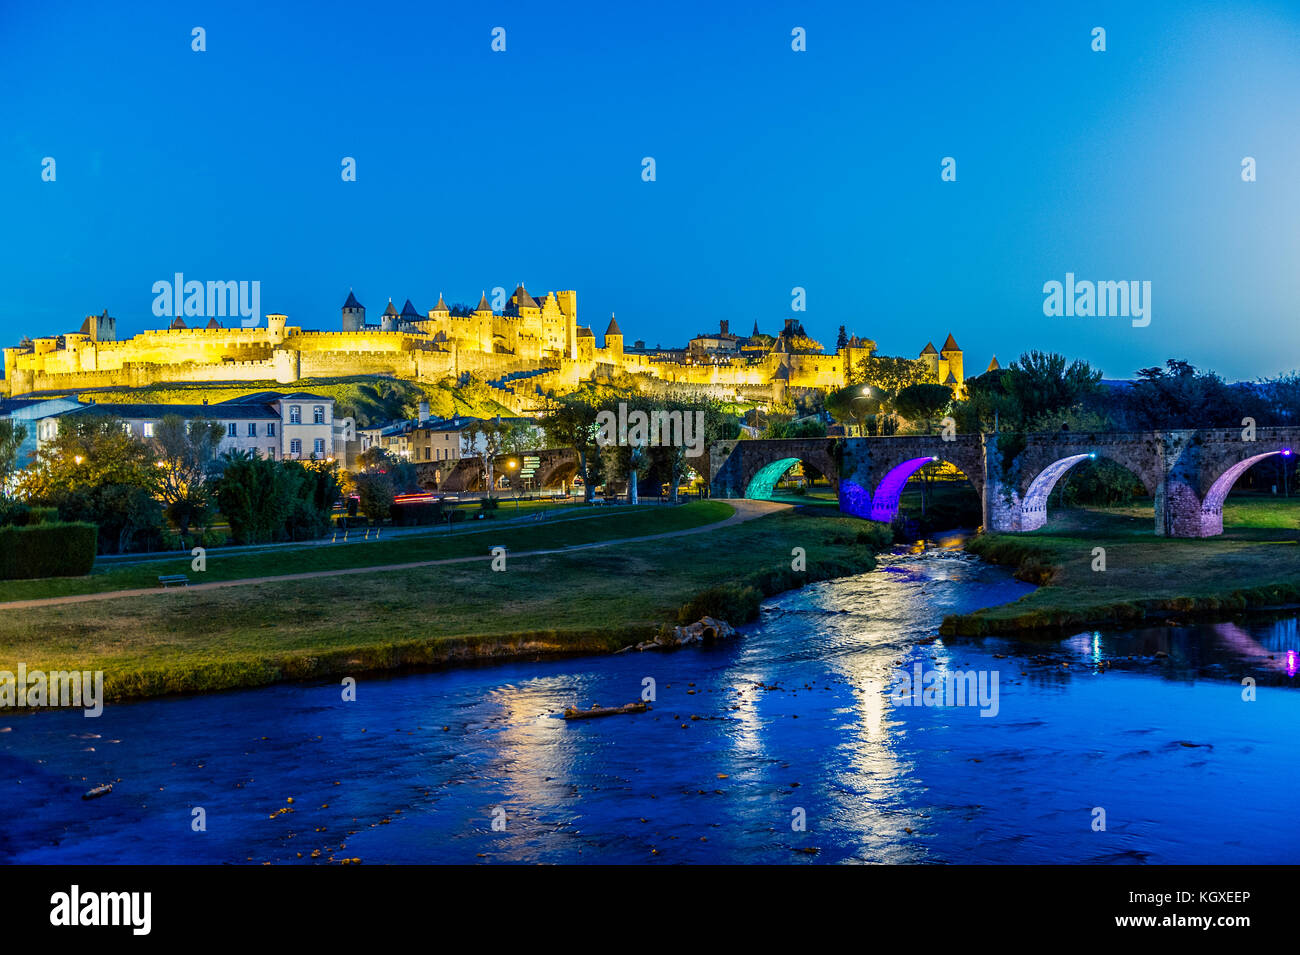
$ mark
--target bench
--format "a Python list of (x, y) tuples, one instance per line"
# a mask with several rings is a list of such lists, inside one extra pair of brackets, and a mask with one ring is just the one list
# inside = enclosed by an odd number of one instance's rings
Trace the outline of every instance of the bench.
[(181, 574), (176, 575), (162, 575), (157, 577), (159, 584), (165, 588), (173, 584), (188, 586), (188, 576)]

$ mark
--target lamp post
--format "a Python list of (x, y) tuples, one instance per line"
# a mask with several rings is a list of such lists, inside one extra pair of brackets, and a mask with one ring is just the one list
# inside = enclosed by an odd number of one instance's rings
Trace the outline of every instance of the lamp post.
[(863, 385), (860, 394), (854, 396), (851, 400), (851, 405), (854, 417), (858, 419), (859, 423), (860, 436), (865, 438), (865, 415), (858, 411), (859, 406), (858, 402), (871, 401), (871, 391), (870, 386)]
[(519, 490), (516, 483), (515, 476), (519, 463), (517, 459), (512, 458), (507, 461), (507, 465), (511, 489), (514, 493), (515, 501), (515, 513), (517, 514), (519, 499)]

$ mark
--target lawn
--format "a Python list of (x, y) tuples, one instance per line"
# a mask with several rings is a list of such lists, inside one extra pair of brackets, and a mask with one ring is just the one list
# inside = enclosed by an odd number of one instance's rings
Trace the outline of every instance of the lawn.
[[(662, 506), (591, 508), (538, 521), (503, 524), (485, 520), (453, 525), (453, 531), (431, 529), (425, 534), (365, 539), (365, 529), (351, 529), (347, 542), (328, 543), (333, 537), (299, 546), (225, 553), (218, 547), (206, 552), (206, 572), (193, 572), (189, 555), (147, 558), (127, 563), (102, 561), (88, 577), (0, 581), (0, 602), (155, 587), (159, 575), (186, 574), (195, 583), (454, 558), (484, 554), (498, 544), (510, 550), (545, 549), (684, 529), (723, 520), (733, 513), (730, 505), (716, 501), (701, 501), (675, 507)], [(504, 509), (497, 514), (509, 517)]]
[[(698, 534), (549, 556), (508, 558), (506, 572), (493, 572), (486, 561), (342, 577), (248, 585), (204, 591), (173, 590), (150, 595), (25, 609), (0, 615), (0, 669), (14, 670), (20, 660), (31, 669), (103, 670), (109, 698), (202, 691), (403, 666), (482, 658), (613, 651), (645, 638), (676, 619), (681, 605), (721, 582), (750, 582), (763, 593), (874, 567), (873, 547), (858, 536), (868, 524), (853, 518), (786, 512)], [(515, 541), (520, 549), (634, 533), (661, 532), (691, 520), (717, 519), (729, 505), (705, 501), (672, 509), (662, 508), (542, 529)], [(791, 549), (798, 545), (807, 551), (807, 573), (790, 573)], [(484, 552), (485, 535), (460, 538), (475, 554)], [(492, 542), (511, 542), (506, 534), (492, 534)]]
[[(1018, 577), (1046, 585), (1015, 602), (946, 619), (942, 633), (973, 634), (1133, 623), (1149, 616), (1214, 615), (1300, 601), (1300, 500), (1250, 494), (1230, 497), (1225, 506), (1223, 535), (1202, 540), (1155, 537), (1151, 505), (1093, 510), (1068, 510), (1053, 514), (1046, 527), (1027, 534), (985, 534), (967, 544), (969, 550), (987, 559), (1016, 567)], [(1100, 569), (1096, 547), (1104, 550), (1104, 570)]]

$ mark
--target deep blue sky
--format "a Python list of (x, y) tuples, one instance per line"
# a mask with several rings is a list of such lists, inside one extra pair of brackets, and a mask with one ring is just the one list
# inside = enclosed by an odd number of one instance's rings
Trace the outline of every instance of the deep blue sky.
[[(302, 327), (335, 329), (350, 286), (376, 319), (389, 297), (428, 310), (442, 291), (450, 304), (523, 279), (531, 292), (576, 288), (581, 322), (601, 333), (614, 310), (627, 338), (675, 344), (727, 317), (735, 330), (775, 329), (790, 312), (790, 288), (807, 288), (806, 328), (831, 347), (839, 324), (909, 357), (952, 331), (976, 373), (994, 352), (1005, 363), (1030, 346), (1087, 358), (1113, 378), (1176, 355), (1235, 378), (1270, 375), (1300, 366), (1300, 5), (1289, 3), (1000, 4), (997, 14), (965, 4), (758, 3), (552, 4), (287, 4), (278, 12), (253, 3), (28, 3), (0, 2), (0, 253), (0, 341), (77, 329), (84, 314), (107, 307), (127, 334), (153, 325), (151, 284), (181, 270), (188, 278), (261, 280), (263, 311), (283, 310)], [(1042, 284), (1070, 271), (1082, 278), (1151, 280), (1154, 320), (1139, 330), (1123, 319), (1044, 318)], [(957, 183), (940, 182), (941, 157), (957, 158)], [(340, 181), (341, 157), (358, 159), (358, 182)], [(492, 27), (507, 28), (507, 53), (490, 52)], [(792, 27), (808, 29), (808, 52), (790, 51)], [(191, 27), (206, 27), (208, 52), (191, 52)], [(1259, 181), (1241, 182), (1241, 158), (1256, 157)], [(641, 157), (656, 157), (658, 182), (641, 181)], [(1107, 28), (1107, 53), (1090, 50), (1092, 27)], [(57, 159), (57, 183), (40, 181), (42, 157)]]

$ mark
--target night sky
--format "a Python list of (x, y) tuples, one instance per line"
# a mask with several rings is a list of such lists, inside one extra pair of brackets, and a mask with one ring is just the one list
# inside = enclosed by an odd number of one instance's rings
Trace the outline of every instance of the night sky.
[[(733, 331), (772, 330), (793, 315), (832, 349), (839, 325), (876, 340), (884, 353), (912, 355), (951, 332), (965, 350), (968, 374), (1033, 347), (1088, 359), (1114, 378), (1174, 356), (1238, 379), (1272, 375), (1299, 367), (1300, 323), (1300, 6), (1293, 3), (1005, 4), (994, 14), (967, 4), (756, 3), (709, 9), (703, 4), (287, 4), (278, 12), (253, 3), (4, 3), (0, 3), (0, 200), (4, 214), (0, 341), (76, 330), (85, 314), (109, 309), (123, 336), (163, 324), (151, 314), (152, 284), (182, 271), (189, 280), (260, 280), (263, 306), (306, 328), (336, 329), (350, 287), (376, 322), (389, 297), (427, 311), (438, 299), (475, 304), (482, 289), (578, 290), (579, 321), (602, 333), (613, 310), (629, 342), (674, 345), (729, 318)], [(1152, 323), (1137, 329), (1125, 318), (1044, 317), (1042, 285), (1070, 272), (1081, 279), (1151, 281)], [(807, 289), (807, 313), (791, 312), (793, 287)], [(956, 158), (957, 182), (941, 182), (941, 159)], [(1241, 181), (1244, 156), (1256, 158), (1258, 182)], [(191, 51), (193, 27), (206, 29), (207, 52)], [(357, 182), (341, 181), (341, 161), (356, 158)], [(807, 29), (807, 52), (791, 50), (793, 28)], [(1091, 50), (1093, 27), (1106, 28), (1106, 52)], [(56, 182), (41, 181), (43, 157), (56, 159)], [(506, 28), (506, 52), (491, 51), (496, 26)], [(645, 156), (655, 158), (657, 181), (641, 180)]]

